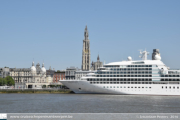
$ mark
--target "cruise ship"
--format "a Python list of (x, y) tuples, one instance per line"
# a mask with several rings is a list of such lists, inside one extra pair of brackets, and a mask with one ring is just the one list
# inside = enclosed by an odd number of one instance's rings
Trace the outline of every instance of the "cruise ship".
[(98, 68), (98, 70), (88, 74), (80, 79), (81, 80), (60, 80), (60, 82), (69, 88), (76, 93), (107, 94), (118, 94), (125, 95), (129, 94), (134, 95), (180, 95), (180, 89), (179, 91), (180, 83), (180, 70), (172, 70), (168, 67), (161, 61), (161, 57), (158, 49), (154, 49), (153, 52), (152, 56), (152, 60), (147, 60), (147, 55), (149, 54), (146, 50), (142, 52), (140, 51), (141, 56), (142, 60), (133, 61), (131, 57), (128, 57), (127, 61), (115, 62), (104, 64), (103, 67)]

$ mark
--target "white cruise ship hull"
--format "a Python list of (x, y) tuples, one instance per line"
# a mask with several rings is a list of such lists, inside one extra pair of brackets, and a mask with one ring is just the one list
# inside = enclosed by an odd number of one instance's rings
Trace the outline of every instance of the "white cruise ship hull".
[(60, 80), (60, 82), (69, 88), (76, 93), (82, 93), (87, 94), (85, 93), (98, 94), (112, 94), (133, 95), (133, 94), (140, 95), (180, 95), (180, 89), (179, 91), (180, 85), (178, 84), (164, 84), (166, 85), (160, 84), (90, 84), (90, 82), (85, 80)]

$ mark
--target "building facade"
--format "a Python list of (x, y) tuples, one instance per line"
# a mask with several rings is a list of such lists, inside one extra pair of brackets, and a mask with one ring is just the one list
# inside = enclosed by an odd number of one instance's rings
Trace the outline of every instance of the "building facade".
[(57, 71), (59, 72), (55, 72), (53, 76), (53, 83), (56, 83), (60, 81), (58, 80), (64, 80), (65, 78), (65, 71)]
[(42, 88), (43, 85), (48, 85), (46, 78), (46, 70), (44, 66), (44, 62), (42, 65), (42, 67), (41, 69), (39, 62), (36, 66), (35, 68), (34, 63), (33, 61), (31, 68), (10, 68), (10, 76), (14, 79), (15, 83), (15, 88), (34, 88), (39, 89), (37, 88)]
[(100, 58), (98, 54), (97, 61), (98, 62), (93, 62), (92, 60), (92, 62), (91, 66), (92, 64), (91, 69), (93, 71), (98, 69), (98, 68), (103, 66), (103, 62), (100, 61)]
[(74, 80), (75, 78), (75, 72), (79, 70), (80, 69), (73, 67), (69, 67), (71, 68), (67, 68), (65, 72), (65, 78), (68, 80)]
[(91, 55), (90, 57), (90, 43), (88, 30), (86, 25), (86, 27), (84, 33), (83, 47), (82, 56), (82, 68), (80, 68), (84, 71), (86, 71), (90, 70), (90, 61), (91, 63), (90, 59)]
[(5, 68), (0, 68), (0, 76), (1, 78), (5, 78), (5, 77), (9, 76), (10, 72), (9, 71), (9, 67), (3, 67)]
[(46, 75), (52, 77), (52, 79), (55, 72), (55, 70), (52, 70), (51, 67), (50, 65), (49, 70), (46, 70)]

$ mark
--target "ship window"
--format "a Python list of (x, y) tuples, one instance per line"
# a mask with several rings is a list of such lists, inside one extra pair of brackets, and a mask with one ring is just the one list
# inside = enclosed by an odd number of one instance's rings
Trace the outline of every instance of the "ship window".
[(175, 87), (172, 88), (175, 89)]
[(135, 88), (137, 88), (136, 86)]
[(130, 88), (129, 86), (128, 88)]
[(176, 88), (179, 89), (179, 87)]
[(105, 88), (105, 86), (102, 87)]
[(163, 85), (162, 88), (163, 90)]
[(139, 86), (138, 88), (140, 88)]
[(150, 86), (149, 88), (151, 88)]
[(107, 88), (109, 88), (108, 85)]
[(116, 87), (119, 88), (119, 86)]
[(112, 86), (109, 87), (112, 88)]
[(172, 88), (170, 87), (169, 87), (170, 89)]
[(133, 88), (132, 86), (131, 88)]
[(142, 88), (144, 88), (143, 86)]
[(126, 88), (125, 85), (124, 88)]

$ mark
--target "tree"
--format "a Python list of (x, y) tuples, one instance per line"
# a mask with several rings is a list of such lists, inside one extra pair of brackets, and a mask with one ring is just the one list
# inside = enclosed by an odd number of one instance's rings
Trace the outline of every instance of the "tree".
[(46, 85), (43, 85), (42, 88), (46, 88)]
[(59, 70), (57, 70), (57, 72), (62, 72)]
[(15, 83), (12, 77), (11, 76), (7, 76), (5, 79), (7, 83), (8, 87), (9, 86), (15, 85)]
[(3, 78), (0, 78), (0, 86), (2, 86), (7, 85), (7, 81)]

